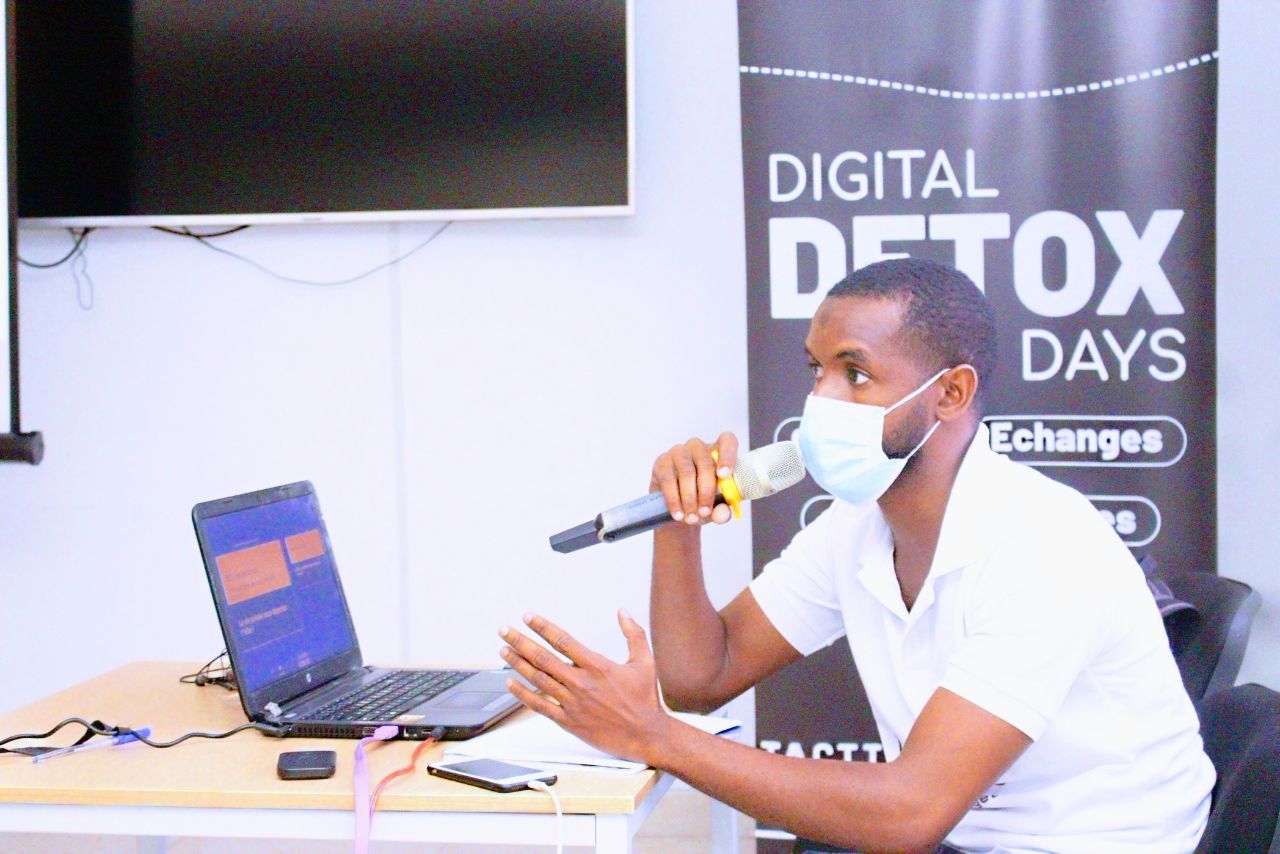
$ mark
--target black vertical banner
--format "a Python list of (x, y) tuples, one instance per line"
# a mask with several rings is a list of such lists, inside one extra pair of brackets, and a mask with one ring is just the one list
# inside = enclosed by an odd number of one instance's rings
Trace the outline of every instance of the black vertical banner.
[[(994, 448), (1086, 493), (1128, 546), (1172, 569), (1216, 570), (1215, 466), (1214, 191), (1217, 64), (1216, 4), (1199, 0), (1090, 3), (909, 0), (739, 0), (739, 18), (749, 317), (750, 444), (758, 446), (792, 434), (811, 381), (802, 345), (809, 319), (827, 289), (851, 270), (889, 257), (925, 257), (959, 266), (987, 293), (1000, 323), (1000, 360), (986, 421)], [(842, 641), (764, 683), (756, 692), (758, 744), (769, 751), (856, 761), (882, 759), (878, 737), (847, 647)], [(810, 482), (752, 508), (756, 572), (831, 501)]]

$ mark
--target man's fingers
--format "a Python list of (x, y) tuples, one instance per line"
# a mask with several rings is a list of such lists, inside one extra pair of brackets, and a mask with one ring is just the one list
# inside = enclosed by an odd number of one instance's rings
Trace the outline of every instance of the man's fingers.
[(677, 474), (670, 452), (658, 458), (654, 466), (651, 482), (653, 486), (663, 493), (668, 509), (674, 520), (679, 521), (683, 518), (683, 511), (680, 498)]
[(627, 641), (629, 654), (628, 663), (647, 660), (653, 656), (648, 643), (646, 631), (622, 608), (618, 612), (618, 621), (621, 629)]
[(697, 471), (693, 456), (688, 447), (684, 446), (672, 450), (672, 458), (677, 477), (677, 486), (680, 498), (680, 509), (683, 513), (684, 521), (690, 524), (695, 524), (698, 520)]
[(530, 690), (517, 680), (510, 678), (506, 680), (506, 687), (523, 705), (563, 726), (566, 715), (562, 707), (548, 698)]
[(717, 438), (716, 447), (718, 459), (717, 476), (722, 477), (727, 477), (731, 475), (736, 464), (738, 453), (738, 441), (734, 433), (724, 432)]
[(651, 474), (651, 489), (661, 491), (673, 520), (695, 525), (713, 519), (718, 477), (728, 476), (736, 463), (738, 444), (733, 433), (722, 433), (714, 447), (719, 459), (718, 465), (711, 453), (713, 447), (696, 437), (672, 448), (656, 460)]
[(554, 655), (544, 647), (523, 634), (505, 626), (498, 633), (515, 652), (536, 669), (547, 673), (550, 677), (567, 686), (573, 683), (573, 665), (565, 662)]
[(697, 512), (700, 518), (705, 520), (711, 517), (717, 491), (716, 462), (712, 456), (709, 447), (698, 441), (698, 446), (695, 450), (693, 457), (696, 470), (697, 498)]
[(564, 655), (580, 667), (587, 667), (596, 665), (601, 661), (599, 656), (574, 638), (565, 630), (548, 620), (536, 614), (526, 614), (524, 620), (527, 625), (545, 640), (551, 647)]
[(509, 647), (505, 647), (500, 652), (501, 657), (515, 670), (543, 694), (549, 696), (562, 706), (569, 695), (564, 685), (533, 665)]

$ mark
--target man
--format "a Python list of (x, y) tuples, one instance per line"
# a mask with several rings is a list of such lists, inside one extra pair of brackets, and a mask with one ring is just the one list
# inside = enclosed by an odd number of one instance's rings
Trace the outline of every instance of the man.
[[(932, 851), (942, 840), (963, 851), (1036, 852), (1191, 852), (1204, 829), (1214, 775), (1142, 571), (1083, 495), (991, 452), (981, 418), (996, 347), (993, 314), (974, 284), (955, 269), (916, 258), (869, 265), (835, 286), (815, 314), (805, 343), (815, 378), (797, 434), (810, 475), (836, 499), (749, 587), (718, 613), (709, 602), (700, 570), (701, 524), (728, 521), (728, 508), (714, 506), (717, 469), (732, 469), (738, 443), (727, 433), (712, 446), (693, 439), (657, 458), (651, 485), (665, 494), (675, 522), (656, 531), (651, 606), (653, 657), (642, 629), (624, 613), (618, 615), (631, 655), (621, 666), (590, 651), (540, 616), (525, 618), (531, 628), (570, 660), (567, 664), (519, 632), (503, 628), (504, 657), (539, 690), (535, 694), (513, 680), (510, 688), (525, 704), (606, 751), (648, 762), (756, 818), (808, 837), (864, 851)], [(885, 747), (887, 763), (855, 763), (787, 757), (748, 748), (693, 730), (664, 713), (655, 681), (673, 706), (711, 711), (780, 668), (840, 638), (847, 636)]]

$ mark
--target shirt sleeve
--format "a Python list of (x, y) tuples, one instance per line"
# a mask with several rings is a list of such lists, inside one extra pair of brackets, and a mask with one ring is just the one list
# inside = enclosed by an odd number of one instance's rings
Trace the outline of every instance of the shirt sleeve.
[(762, 611), (786, 641), (805, 657), (844, 636), (845, 630), (836, 588), (831, 575), (831, 540), (836, 514), (832, 506), (795, 535), (791, 542), (776, 559), (770, 561), (749, 588)]
[(1072, 686), (1104, 647), (1114, 625), (1116, 573), (1125, 571), (1124, 556), (1112, 554), (1107, 542), (1095, 542), (1081, 549), (1080, 542), (1095, 539), (1078, 530), (1071, 544), (1023, 537), (1010, 542), (993, 555), (966, 592), (966, 638), (948, 666), (939, 686), (963, 697), (1015, 727), (1034, 740), (1041, 736), (1057, 713)]

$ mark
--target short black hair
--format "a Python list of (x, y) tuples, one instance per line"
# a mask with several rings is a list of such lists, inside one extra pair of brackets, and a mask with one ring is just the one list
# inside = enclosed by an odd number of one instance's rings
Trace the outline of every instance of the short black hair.
[(881, 261), (859, 269), (832, 287), (827, 297), (871, 297), (899, 301), (904, 309), (901, 333), (918, 361), (923, 376), (963, 364), (972, 365), (978, 376), (977, 402), (981, 413), (997, 356), (996, 327), (994, 313), (984, 295), (969, 277), (951, 266), (920, 258), (905, 258)]

